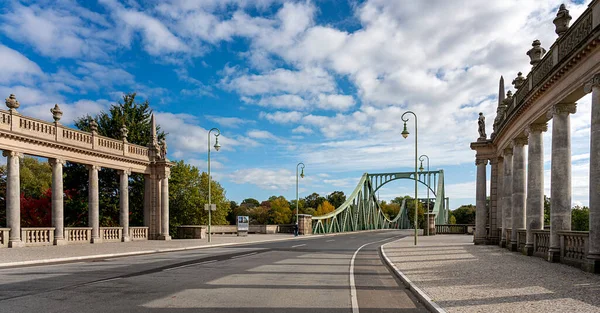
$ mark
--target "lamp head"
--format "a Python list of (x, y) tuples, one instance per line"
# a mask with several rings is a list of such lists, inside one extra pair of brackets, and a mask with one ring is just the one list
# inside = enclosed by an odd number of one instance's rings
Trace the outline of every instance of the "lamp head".
[(221, 146), (218, 141), (218, 134), (216, 137), (216, 141), (214, 147), (216, 151), (219, 151), (221, 147)]
[(419, 169), (422, 173), (424, 170), (423, 163), (422, 159), (420, 165)]
[(406, 139), (408, 137), (409, 133), (406, 126), (406, 122), (404, 122), (404, 128), (401, 134), (403, 137), (404, 138)]
[(305, 174), (304, 176), (304, 168), (302, 168), (300, 176), (302, 178), (304, 178)]

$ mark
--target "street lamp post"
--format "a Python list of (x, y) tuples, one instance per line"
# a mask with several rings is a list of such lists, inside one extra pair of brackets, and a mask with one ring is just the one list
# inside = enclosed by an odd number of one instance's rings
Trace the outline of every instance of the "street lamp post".
[(426, 235), (429, 236), (429, 209), (430, 209), (429, 205), (429, 201), (430, 179), (430, 175), (429, 170), (430, 172), (429, 163), (429, 157), (424, 154), (419, 157), (419, 159), (421, 162), (420, 168), (419, 168), (422, 173), (424, 169), (423, 166), (423, 161), (425, 157), (427, 160), (427, 187), (427, 200), (426, 219), (426, 226), (427, 230)]
[[(296, 224), (299, 227), (299, 193), (298, 184), (299, 186), (298, 170), (301, 165), (302, 170), (301, 171), (300, 177), (303, 178), (304, 178), (304, 167), (305, 167), (304, 163), (301, 162), (297, 164), (296, 169)], [(298, 228), (298, 233), (299, 231), (299, 229)]]
[(415, 154), (414, 163), (415, 161), (414, 169), (415, 191), (415, 198), (414, 200), (415, 206), (414, 229), (415, 227), (414, 241), (414, 245), (417, 245), (418, 239), (417, 240), (418, 232), (417, 224), (418, 216), (418, 184), (417, 186), (418, 180), (417, 164), (418, 154), (418, 138), (417, 121), (417, 117), (415, 113), (411, 111), (405, 111), (401, 117), (401, 118), (404, 123), (404, 128), (401, 134), (406, 139), (410, 133), (407, 130), (406, 123), (408, 120), (408, 118), (405, 118), (405, 115), (410, 113), (414, 116), (415, 120)]
[(217, 128), (213, 128), (209, 130), (208, 135), (208, 160), (207, 164), (208, 172), (208, 214), (209, 218), (208, 223), (208, 242), (211, 242), (211, 213), (212, 209), (211, 202), (211, 181), (210, 160), (210, 135), (212, 131), (216, 131), (215, 137), (216, 139), (214, 147), (216, 151), (219, 151), (221, 146), (220, 145), (218, 141), (218, 138), (220, 134), (221, 134), (219, 129)]

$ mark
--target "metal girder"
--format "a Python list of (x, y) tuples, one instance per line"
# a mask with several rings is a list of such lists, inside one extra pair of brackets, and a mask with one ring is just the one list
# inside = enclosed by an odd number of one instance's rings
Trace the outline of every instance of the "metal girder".
[[(382, 211), (376, 197), (376, 191), (389, 182), (400, 179), (415, 180), (413, 172), (402, 172), (398, 173), (378, 173), (374, 174), (364, 173), (353, 192), (348, 196), (346, 201), (332, 212), (321, 216), (313, 216), (312, 221), (314, 234), (344, 232), (374, 229), (407, 229), (411, 228), (408, 218), (408, 214), (406, 206), (406, 199), (402, 202), (399, 214), (394, 219), (389, 219)], [(420, 172), (416, 179), (432, 191), (435, 198), (434, 209), (429, 213), (436, 214), (436, 224), (447, 224), (448, 215), (444, 187), (444, 179), (443, 170), (433, 171)], [(433, 186), (428, 186), (427, 181), (433, 181)]]

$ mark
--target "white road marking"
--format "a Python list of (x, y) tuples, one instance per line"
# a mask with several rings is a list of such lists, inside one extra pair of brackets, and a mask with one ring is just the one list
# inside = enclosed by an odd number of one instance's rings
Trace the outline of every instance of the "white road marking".
[(92, 285), (96, 284), (101, 283), (123, 279), (120, 277), (115, 277), (117, 278), (113, 278), (102, 280), (98, 280), (100, 281), (91, 282), (83, 285)]
[(328, 240), (325, 242), (332, 242), (336, 240), (331, 239), (333, 240)]
[(231, 259), (234, 259), (248, 256), (253, 255), (259, 253), (257, 252), (253, 252), (251, 253), (246, 254), (242, 255), (236, 256), (231, 257)]
[(355, 288), (354, 268), (355, 258), (359, 251), (364, 247), (368, 245), (388, 240), (392, 239), (396, 238), (395, 237), (393, 238), (388, 238), (368, 243), (364, 244), (357, 249), (352, 257), (350, 264), (350, 285), (351, 289), (350, 290), (352, 306), (352, 312), (355, 313), (359, 313), (359, 309), (358, 305), (356, 287)]
[(298, 244), (300, 245), (296, 245), (292, 246), (292, 248), (304, 246), (307, 244)]

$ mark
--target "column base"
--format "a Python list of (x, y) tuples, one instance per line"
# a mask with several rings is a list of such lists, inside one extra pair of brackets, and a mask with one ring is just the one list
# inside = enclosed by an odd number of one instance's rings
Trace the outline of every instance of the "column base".
[(59, 246), (63, 245), (67, 245), (68, 243), (68, 241), (63, 238), (55, 238), (53, 244)]
[(526, 244), (523, 248), (522, 252), (524, 255), (531, 256), (533, 255), (533, 244)]
[(513, 252), (519, 251), (518, 250), (518, 244), (517, 242), (513, 242), (511, 241), (509, 246), (509, 250)]
[(125, 237), (122, 237), (122, 242), (127, 242), (131, 241), (130, 237), (126, 236), (128, 237), (123, 236)]
[(23, 241), (19, 240), (9, 240), (8, 247), (11, 248), (25, 247), (25, 243)]
[(600, 274), (600, 255), (599, 258), (587, 258), (582, 265), (582, 269), (587, 272), (598, 274)]
[(169, 241), (172, 240), (171, 236), (167, 235), (161, 235), (156, 239), (161, 240)]
[(474, 242), (475, 245), (485, 245), (486, 243), (486, 238), (484, 237), (479, 238), (475, 237), (473, 242)]
[(506, 248), (506, 239), (503, 238), (499, 243), (499, 246), (502, 248)]
[(554, 248), (550, 248), (547, 255), (547, 261), (553, 263), (559, 263), (560, 261), (560, 249)]
[(91, 241), (92, 244), (97, 243), (101, 243), (103, 242), (101, 238), (97, 237), (99, 238), (92, 238)]

